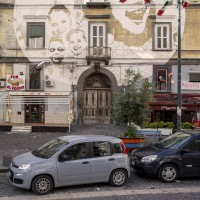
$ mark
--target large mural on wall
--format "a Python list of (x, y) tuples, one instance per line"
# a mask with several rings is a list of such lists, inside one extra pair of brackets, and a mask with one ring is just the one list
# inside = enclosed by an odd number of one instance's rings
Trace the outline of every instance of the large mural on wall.
[[(60, 63), (67, 58), (81, 58), (85, 59), (86, 53), (86, 48), (88, 45), (88, 21), (85, 17), (84, 9), (77, 4), (85, 4), (87, 0), (37, 0), (33, 1), (21, 0), (15, 0), (14, 17), (14, 23), (17, 39), (21, 48), (30, 61), (37, 62), (50, 58), (54, 62)], [(108, 47), (111, 47), (112, 59), (119, 58), (132, 59), (132, 63), (137, 63), (142, 60), (147, 63), (151, 62), (151, 58), (155, 64), (164, 64), (171, 58), (177, 49), (178, 11), (176, 4), (176, 0), (172, 0), (162, 16), (156, 16), (157, 11), (163, 6), (164, 0), (155, 0), (151, 2), (151, 7), (145, 8), (143, 0), (128, 0), (123, 4), (118, 1), (120, 0), (110, 0), (111, 6), (111, 18), (108, 19)], [(172, 23), (172, 51), (152, 51), (152, 37), (153, 33), (152, 26), (152, 22), (168, 22)], [(45, 44), (44, 48), (32, 49), (27, 47), (27, 22), (45, 22)], [(182, 9), (182, 33), (183, 35), (185, 20), (185, 9)], [(34, 36), (38, 36), (36, 32)], [(37, 42), (41, 42), (38, 38)]]
[[(165, 1), (161, 0), (157, 0), (151, 1), (151, 6), (146, 8), (145, 8), (143, 0), (128, 0), (122, 4), (120, 9), (120, 4), (118, 0), (111, 0), (112, 14), (114, 18), (113, 22), (114, 21), (110, 36), (110, 45), (121, 49), (121, 51), (115, 51), (114, 54), (115, 57), (121, 56), (125, 58), (130, 58), (136, 59), (136, 63), (138, 60), (137, 59), (145, 58), (147, 62), (151, 62), (151, 58), (155, 64), (163, 64), (167, 62), (173, 55), (177, 49), (178, 43), (178, 17), (177, 0), (171, 0), (169, 6), (167, 7), (163, 16), (158, 16), (156, 15), (159, 9), (161, 8)], [(168, 22), (172, 23), (172, 51), (153, 51), (153, 37), (153, 30), (152, 23), (159, 23), (157, 22), (163, 23)], [(182, 31), (181, 35), (183, 35), (185, 22), (185, 9), (182, 9), (181, 13), (182, 21)]]

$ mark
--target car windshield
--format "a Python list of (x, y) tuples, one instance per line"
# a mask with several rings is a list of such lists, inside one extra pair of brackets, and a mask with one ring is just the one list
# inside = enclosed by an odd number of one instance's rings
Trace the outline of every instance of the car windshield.
[(156, 147), (166, 149), (171, 148), (175, 149), (177, 148), (186, 141), (190, 139), (191, 135), (190, 134), (177, 132), (178, 133), (173, 134), (166, 138), (162, 140), (157, 143), (155, 143), (155, 145)]
[(57, 152), (64, 146), (68, 144), (68, 142), (60, 139), (56, 139), (56, 140), (51, 141), (45, 144), (36, 150), (32, 151), (32, 154), (37, 157), (44, 158), (49, 158)]

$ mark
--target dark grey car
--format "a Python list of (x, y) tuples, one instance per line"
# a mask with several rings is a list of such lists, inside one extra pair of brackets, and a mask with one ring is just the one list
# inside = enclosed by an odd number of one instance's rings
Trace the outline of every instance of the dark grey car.
[(156, 143), (154, 143), (139, 149), (132, 152), (131, 159), (131, 165), (137, 172), (152, 176), (156, 176), (162, 181), (170, 183), (174, 181), (179, 177), (193, 177), (200, 176), (200, 130), (185, 130), (171, 135), (168, 137)]
[(118, 138), (109, 136), (97, 135), (85, 135), (83, 136), (77, 135), (75, 136), (68, 136), (60, 137), (44, 145), (36, 150), (22, 154), (13, 159), (13, 160), (9, 167), (9, 176), (11, 183), (15, 186), (26, 189), (31, 189), (38, 194), (46, 194), (50, 192), (53, 187), (100, 182), (108, 182), (114, 186), (121, 186), (125, 184), (130, 174), (129, 160), (123, 142)]

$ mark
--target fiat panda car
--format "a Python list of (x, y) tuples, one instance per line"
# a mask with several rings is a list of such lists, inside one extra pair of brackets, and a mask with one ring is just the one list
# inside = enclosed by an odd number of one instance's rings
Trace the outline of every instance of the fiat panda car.
[(26, 189), (32, 189), (33, 192), (37, 194), (47, 194), (55, 187), (71, 185), (84, 184), (102, 182), (108, 182), (113, 186), (119, 187), (124, 185), (130, 175), (129, 159), (126, 153), (126, 149), (122, 141), (117, 137), (98, 135), (73, 135), (60, 137), (31, 152), (24, 153), (14, 158), (9, 167), (9, 177), (10, 181), (14, 186)]

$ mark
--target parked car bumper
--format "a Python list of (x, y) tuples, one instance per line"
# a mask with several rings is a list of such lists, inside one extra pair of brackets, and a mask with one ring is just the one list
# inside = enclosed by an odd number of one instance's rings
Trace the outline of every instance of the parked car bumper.
[(23, 172), (20, 170), (10, 166), (9, 169), (8, 176), (9, 174), (9, 179), (12, 185), (13, 185), (20, 188), (26, 189), (30, 189), (31, 183), (30, 171), (26, 170), (28, 171)]
[(157, 169), (156, 165), (153, 164), (155, 163), (147, 164), (146, 164), (132, 160), (131, 161), (131, 167), (136, 171), (143, 174), (151, 176), (157, 176)]

